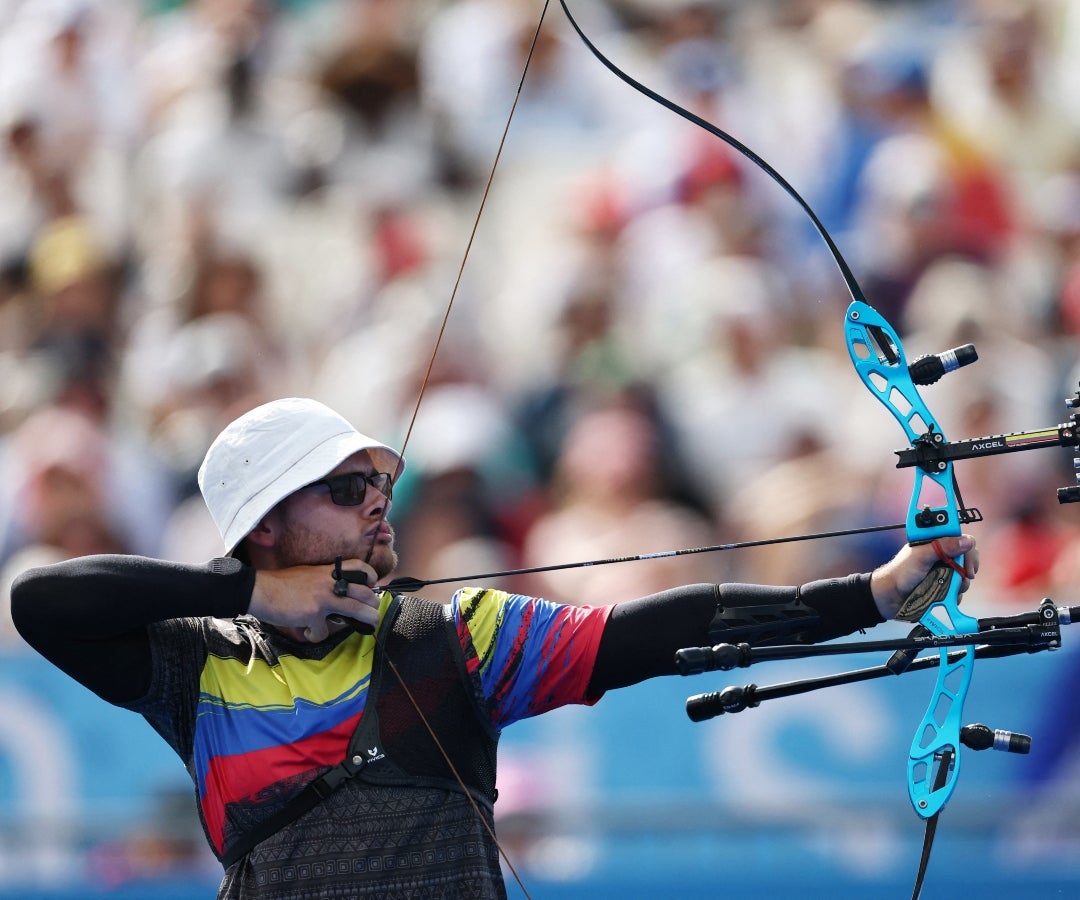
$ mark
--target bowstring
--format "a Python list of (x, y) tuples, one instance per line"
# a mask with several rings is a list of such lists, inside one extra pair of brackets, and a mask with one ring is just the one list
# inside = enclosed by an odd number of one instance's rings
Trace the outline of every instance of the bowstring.
[(421, 403), (433, 371), (434, 366), (462, 280), (464, 272), (492, 186), (495, 174), (503, 152), (511, 123), (515, 114), (529, 68), (535, 52), (551, 0), (545, 0), (539, 19), (534, 32), (514, 96), (481, 197), (477, 212), (472, 224), (464, 253), (457, 271), (450, 297), (445, 310), (401, 447), (400, 453), (403, 457), (417, 419)]
[[(519, 80), (481, 196), (480, 201), (442, 318), (402, 443), (398, 452), (399, 458), (403, 459), (417, 420), (421, 404), (432, 375), (436, 361), (460, 287), (467, 264), (506, 143), (511, 123), (514, 117), (549, 8), (551, 0), (545, 0), (533, 34)], [(383, 655), (402, 689), (475, 812), (478, 819), (498, 850), (499, 854), (525, 897), (532, 900), (531, 896), (488, 820), (483, 814), (447, 751), (393, 661), (388, 655), (377, 630), (373, 638), (380, 644)], [(373, 541), (367, 552), (365, 562), (369, 565), (375, 546)], [(385, 504), (379, 520), (384, 520), (389, 510), (389, 504)]]

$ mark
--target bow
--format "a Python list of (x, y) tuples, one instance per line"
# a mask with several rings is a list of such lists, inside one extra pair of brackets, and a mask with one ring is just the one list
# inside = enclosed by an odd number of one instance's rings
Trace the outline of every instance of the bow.
[[(907, 762), (907, 792), (917, 814), (927, 820), (923, 845), (912, 898), (919, 898), (940, 811), (951, 796), (960, 772), (961, 716), (974, 671), (975, 647), (971, 645), (952, 655), (946, 647), (940, 647), (937, 679), (927, 708), (912, 739)], [(944, 435), (916, 388), (901, 342), (887, 321), (867, 303), (854, 299), (845, 314), (845, 334), (849, 354), (862, 383), (893, 414), (912, 446), (929, 450), (945, 442)], [(917, 466), (906, 518), (906, 536), (909, 543), (918, 543), (961, 534), (961, 525), (982, 518), (977, 512), (963, 508), (951, 461), (930, 458), (924, 465)], [(942, 635), (970, 634), (979, 630), (979, 621), (959, 610), (959, 592), (963, 576), (962, 557), (955, 563), (937, 563), (922, 583), (934, 590), (910, 613), (902, 607), (897, 618), (919, 618), (915, 632)], [(932, 506), (926, 496), (936, 492)]]

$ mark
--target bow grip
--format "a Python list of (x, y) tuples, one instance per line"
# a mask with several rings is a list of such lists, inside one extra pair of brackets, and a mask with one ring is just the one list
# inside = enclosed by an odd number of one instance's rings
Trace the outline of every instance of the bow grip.
[(894, 619), (909, 622), (920, 622), (922, 618), (934, 604), (945, 601), (949, 592), (951, 567), (942, 562), (936, 562), (923, 579), (907, 596), (895, 614)]

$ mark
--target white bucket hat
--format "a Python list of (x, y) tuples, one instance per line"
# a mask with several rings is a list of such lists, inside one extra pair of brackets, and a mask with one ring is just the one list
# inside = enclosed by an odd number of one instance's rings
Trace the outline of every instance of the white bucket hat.
[(302, 398), (287, 398), (269, 402), (246, 413), (229, 424), (209, 447), (198, 473), (198, 482), (205, 502), (230, 554), (259, 521), (285, 497), (324, 476), (353, 454), (363, 450), (377, 450), (389, 455), (396, 471), (390, 472), (396, 480), (404, 469), (404, 460), (395, 450), (355, 430), (345, 418), (318, 401)]

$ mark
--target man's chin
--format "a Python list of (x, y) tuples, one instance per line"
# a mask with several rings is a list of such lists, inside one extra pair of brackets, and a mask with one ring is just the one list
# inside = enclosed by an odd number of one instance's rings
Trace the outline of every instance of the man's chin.
[(378, 576), (378, 583), (382, 584), (388, 581), (397, 568), (398, 562), (398, 556), (392, 547), (384, 545), (376, 545), (373, 549), (369, 563)]

